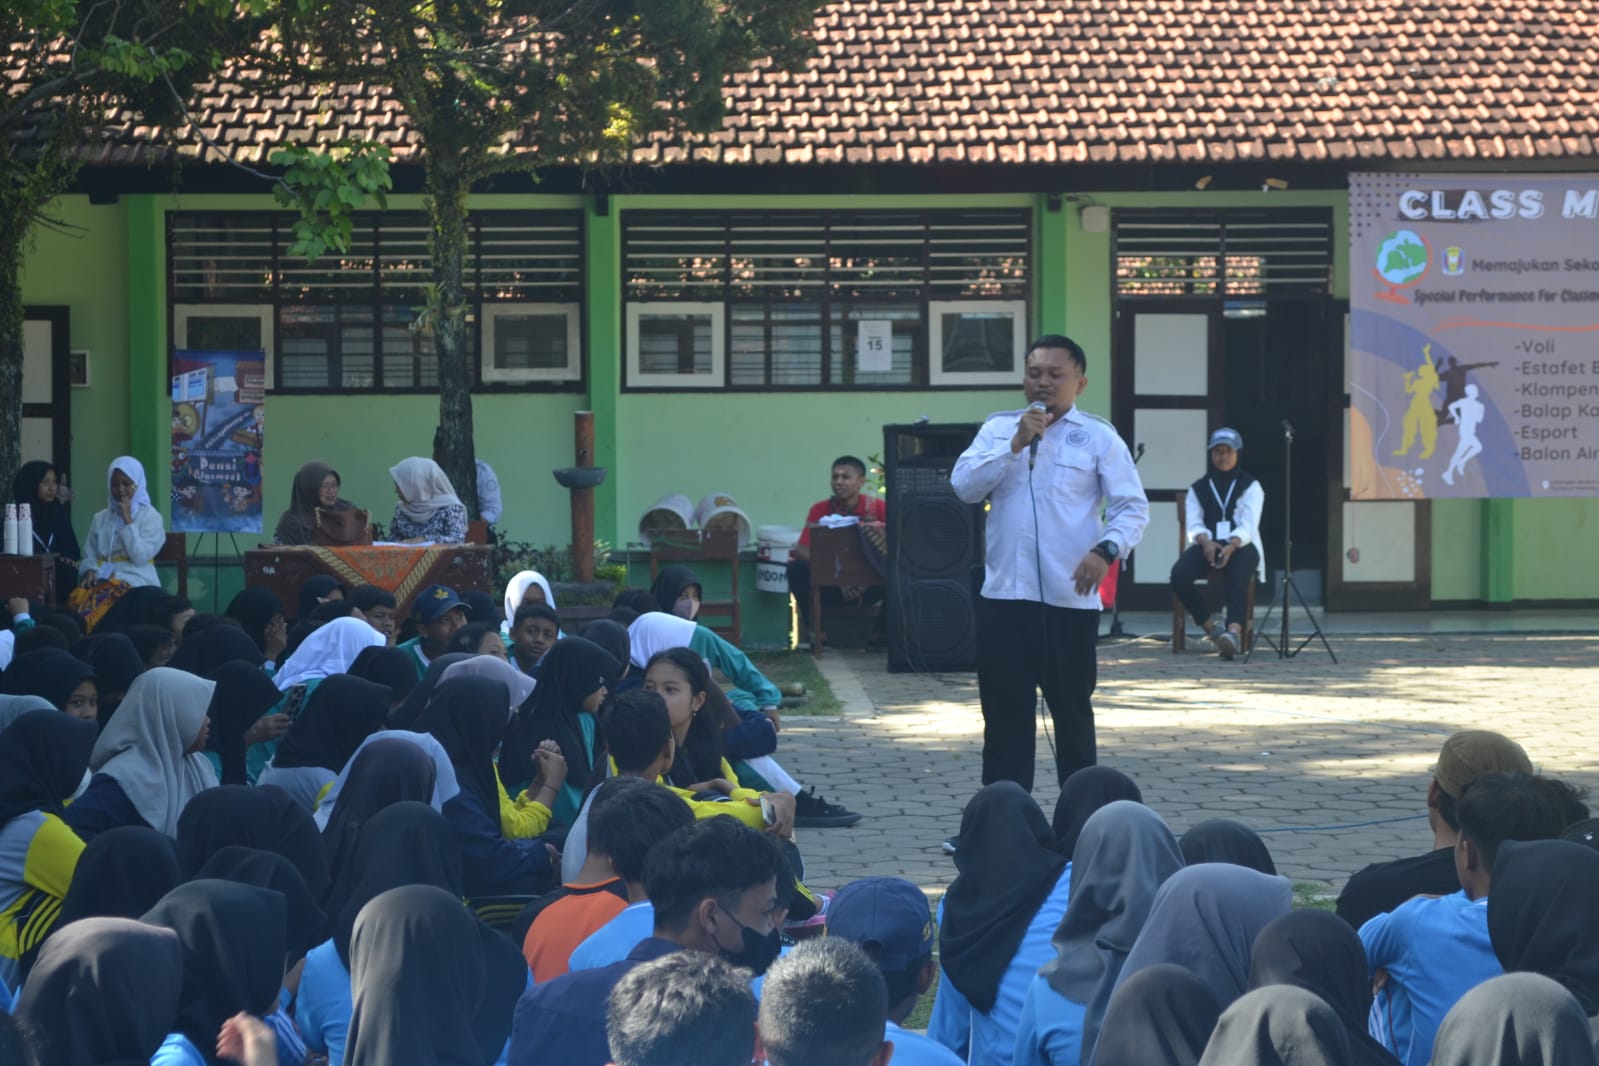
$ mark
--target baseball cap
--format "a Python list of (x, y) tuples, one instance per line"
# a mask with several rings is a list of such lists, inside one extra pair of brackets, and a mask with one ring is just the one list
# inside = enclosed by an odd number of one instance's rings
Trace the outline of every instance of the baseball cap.
[(1524, 749), (1516, 742), (1498, 733), (1485, 730), (1468, 730), (1453, 734), (1445, 741), (1436, 764), (1430, 768), (1443, 791), (1457, 799), (1465, 787), (1481, 776), (1492, 773), (1517, 772), (1532, 774), (1536, 772)]
[(880, 969), (891, 972), (906, 970), (913, 964), (931, 955), (934, 947), (934, 931), (928, 899), (918, 887), (904, 879), (891, 877), (868, 877), (851, 882), (839, 890), (829, 905), (826, 914), (826, 934), (847, 940), (874, 951)]
[(420, 623), (429, 624), (436, 621), (451, 609), (460, 608), (465, 611), (465, 606), (452, 587), (440, 584), (425, 587), (418, 595), (413, 604), (413, 614)]
[(1241, 450), (1243, 446), (1242, 436), (1236, 430), (1228, 427), (1223, 427), (1215, 430), (1210, 436), (1207, 449), (1213, 448), (1219, 445), (1227, 445), (1236, 450)]

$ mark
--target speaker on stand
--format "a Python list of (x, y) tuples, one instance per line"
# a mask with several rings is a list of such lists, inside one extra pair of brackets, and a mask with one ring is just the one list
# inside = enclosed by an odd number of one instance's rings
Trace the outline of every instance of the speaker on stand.
[(887, 526), (889, 571), (887, 602), (888, 667), (892, 671), (963, 671), (976, 669), (975, 601), (983, 579), (983, 509), (961, 502), (950, 487), (950, 474), (957, 459), (975, 437), (979, 424), (919, 424), (884, 426), (884, 469), (888, 519)]

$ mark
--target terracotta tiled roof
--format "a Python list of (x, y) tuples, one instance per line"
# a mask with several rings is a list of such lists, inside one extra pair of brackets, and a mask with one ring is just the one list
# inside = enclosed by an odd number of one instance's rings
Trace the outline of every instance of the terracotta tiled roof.
[[(1384, 161), (1482, 163), (1591, 159), (1599, 155), (1599, 8), (1587, 0), (842, 0), (824, 7), (815, 22), (819, 50), (801, 73), (759, 70), (730, 79), (728, 115), (720, 132), (696, 138), (657, 138), (636, 151), (638, 164), (968, 164), (1305, 162), (1362, 165)], [(401, 110), (381, 92), (353, 85), (327, 95), (258, 92), (242, 79), (206, 95), (194, 113), (199, 125), (246, 160), (261, 161), (278, 140), (330, 139), (364, 132), (391, 145), (402, 163), (418, 151)], [(149, 153), (134, 149), (150, 132), (123, 122), (96, 161), (143, 162)]]

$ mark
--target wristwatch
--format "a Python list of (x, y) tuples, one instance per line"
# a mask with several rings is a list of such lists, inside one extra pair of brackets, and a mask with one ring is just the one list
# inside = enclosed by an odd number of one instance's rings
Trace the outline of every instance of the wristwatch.
[(1100, 556), (1108, 563), (1113, 564), (1117, 561), (1120, 551), (1116, 543), (1107, 538), (1095, 545), (1092, 551)]

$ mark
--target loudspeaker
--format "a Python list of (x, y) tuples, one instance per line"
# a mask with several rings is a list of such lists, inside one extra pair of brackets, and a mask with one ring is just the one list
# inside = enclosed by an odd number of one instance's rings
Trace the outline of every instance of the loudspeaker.
[(888, 666), (891, 671), (962, 671), (976, 668), (975, 601), (983, 579), (983, 509), (958, 500), (949, 482), (956, 460), (975, 438), (979, 424), (885, 425), (884, 469), (887, 504), (889, 575), (887, 601)]

